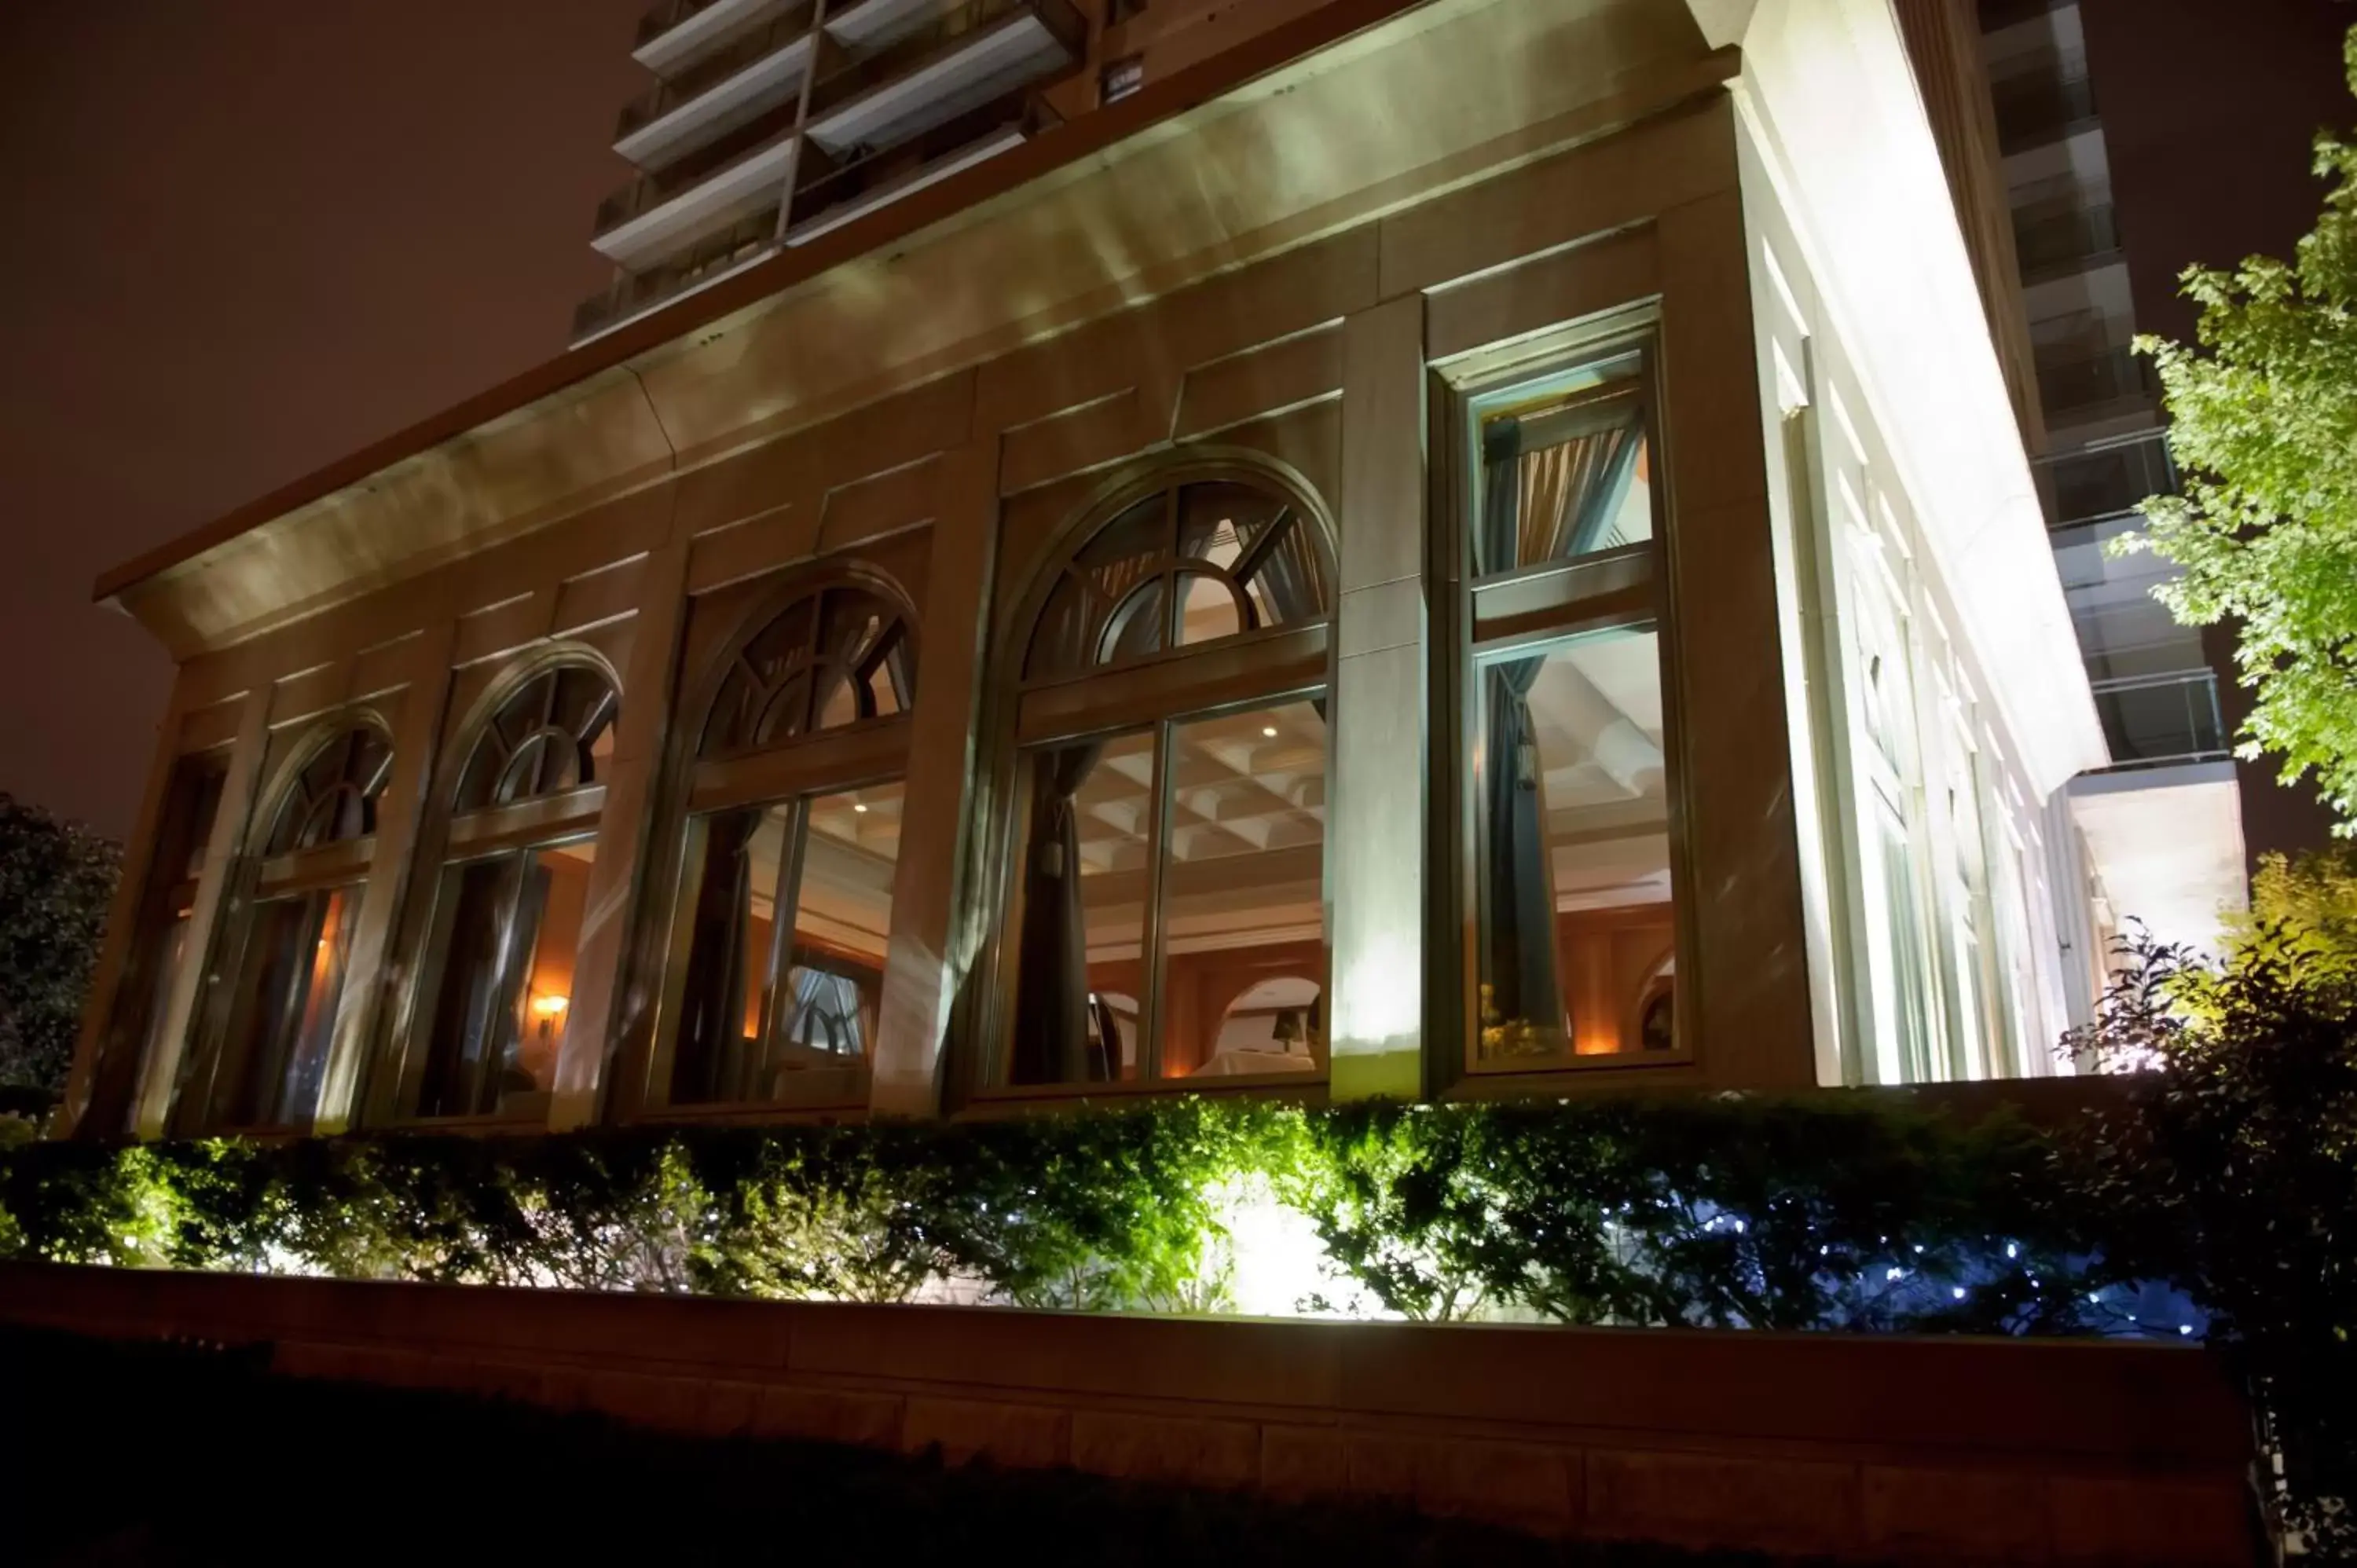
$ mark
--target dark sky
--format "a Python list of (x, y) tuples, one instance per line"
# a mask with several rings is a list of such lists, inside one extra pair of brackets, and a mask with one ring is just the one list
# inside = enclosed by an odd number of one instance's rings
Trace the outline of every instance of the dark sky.
[(644, 79), (628, 54), (641, 0), (0, 0), (0, 788), (118, 835), (131, 827), (169, 681), (169, 662), (135, 622), (88, 603), (96, 574), (562, 350), (573, 305), (605, 281), (586, 240), (597, 200), (625, 176), (608, 146), (616, 111)]

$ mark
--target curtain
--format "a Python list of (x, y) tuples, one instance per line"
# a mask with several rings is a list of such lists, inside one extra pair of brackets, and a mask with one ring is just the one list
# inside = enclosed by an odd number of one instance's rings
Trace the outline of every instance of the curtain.
[(1485, 505), (1481, 529), (1480, 571), (1486, 575), (1570, 559), (1630, 542), (1614, 526), (1633, 482), (1642, 444), (1640, 409), (1631, 402), (1614, 423), (1525, 452), (1523, 427), (1512, 420), (1498, 420), (1484, 434)]
[(1091, 1050), (1088, 1036), (1089, 988), (1075, 795), (1099, 760), (1101, 745), (1086, 743), (1039, 753), (1033, 761), (1032, 804), (1023, 876), (1023, 911), (1018, 940), (1018, 972), (1010, 1080), (1017, 1084), (1103, 1081), (1108, 1068), (1103, 1052)]
[(1314, 618), (1324, 613), (1327, 599), (1322, 563), (1309, 521), (1289, 513), (1275, 525), (1282, 532), (1259, 550), (1246, 586), (1260, 625), (1282, 625)]
[(707, 818), (701, 875), (696, 893), (690, 960), (683, 982), (681, 1024), (676, 1036), (669, 1099), (673, 1105), (709, 1102), (725, 1097), (735, 1061), (743, 1056), (745, 948), (751, 930), (751, 842), (762, 816), (757, 809)]

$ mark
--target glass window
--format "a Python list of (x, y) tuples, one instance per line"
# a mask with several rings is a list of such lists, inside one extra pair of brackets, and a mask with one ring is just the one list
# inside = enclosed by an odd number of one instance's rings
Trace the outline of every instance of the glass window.
[(451, 865), (444, 872), (433, 942), (442, 966), (417, 1111), (419, 1116), (544, 1115), (569, 1015), (575, 968), (596, 848), (594, 840), (581, 839)]
[(358, 888), (345, 886), (256, 904), (221, 1068), (216, 1077), (211, 1122), (220, 1128), (302, 1128), (315, 1113), (330, 1047), (358, 903)]
[[(1028, 746), (1015, 759), (1017, 808), (1000, 958), (1011, 997), (1003, 1016), (997, 1081), (1014, 1087), (1322, 1073), (1325, 1061), (1326, 911), (1323, 854), (1327, 758), (1325, 613), (1329, 563), (1323, 533), (1293, 497), (1265, 481), (1236, 476), (1183, 479), (1119, 508), (1052, 577), (1026, 652), (1026, 682), (1060, 681), (1053, 724), (1073, 736)], [(1222, 704), (1208, 713), (1197, 650), (1277, 628), (1318, 634), (1295, 647), (1281, 643), (1239, 692), (1232, 668), (1220, 672)], [(1162, 653), (1144, 701), (1168, 716), (1104, 732), (1092, 725), (1097, 693), (1108, 712), (1136, 709), (1140, 688), (1099, 672)]]
[(677, 1109), (852, 1103), (863, 1095), (878, 1038), (905, 789), (896, 779), (877, 779), (877, 727), (903, 722), (915, 699), (917, 662), (906, 607), (864, 583), (836, 583), (800, 595), (754, 627), (722, 674), (686, 783), (698, 809), (686, 823), (648, 1097), (655, 1107)]
[(681, 976), (668, 1102), (673, 1105), (760, 1103), (797, 1099), (800, 1079), (864, 1070), (873, 1049), (888, 946), (903, 791), (896, 782), (787, 802), (707, 814), (692, 824), (688, 851), (692, 870), (681, 899), (689, 957)]
[(1492, 1063), (1568, 1054), (1584, 1057), (1669, 1049), (1675, 1038), (1667, 979), (1674, 975), (1669, 824), (1670, 762), (1665, 748), (1658, 631), (1649, 626), (1602, 632), (1485, 661), (1480, 666), (1480, 741), (1474, 770), (1480, 931), (1480, 1060)]
[(1615, 373), (1584, 371), (1483, 403), (1479, 418), (1480, 454), (1473, 544), (1478, 571), (1486, 576), (1575, 560), (1651, 541), (1653, 533), (1650, 461), (1642, 402), (1629, 365)]
[(267, 820), (264, 859), (250, 871), (256, 884), (228, 965), (236, 976), (216, 1047), (205, 1065), (190, 1059), (188, 1073), (202, 1076), (202, 1093), (191, 1093), (185, 1079), (178, 1095), (188, 1104), (175, 1114), (207, 1130), (305, 1128), (312, 1121), (325, 1080), (360, 897), (370, 869), (378, 801), (390, 779), (393, 753), (382, 734), (369, 725), (349, 728), (316, 749), (296, 774)]
[(1674, 716), (1668, 710), (1645, 351), (1622, 349), (1565, 370), (1469, 389), (1464, 439), (1471, 457), (1463, 542), (1472, 572), (1461, 611), (1470, 624), (1461, 714), (1469, 749), (1462, 785), (1463, 887), (1474, 908), (1467, 960), (1468, 1066), (1480, 1071), (1678, 1058), (1686, 1048), (1677, 1020)]
[(420, 972), (416, 1028), (424, 1031), (405, 1094), (407, 1113), (415, 1117), (544, 1120), (571, 1015), (575, 972), (597, 853), (595, 832), (618, 716), (617, 693), (602, 670), (565, 664), (528, 678), (500, 704), (474, 739), (460, 774), (449, 829), (449, 855), (435, 889)]

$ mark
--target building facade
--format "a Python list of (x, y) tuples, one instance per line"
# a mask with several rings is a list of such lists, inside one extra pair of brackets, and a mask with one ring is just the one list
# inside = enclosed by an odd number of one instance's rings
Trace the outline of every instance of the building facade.
[(2087, 857), (2062, 792), (2108, 757), (2049, 556), (2037, 491), (1907, 40), (1886, 0), (1437, 0), (748, 5), (661, 5), (639, 50), (662, 79), (621, 129), (643, 172), (598, 231), (621, 270), (566, 357), (102, 581), (180, 661), (61, 1121), (88, 1136), (955, 1113), (1184, 1090), (1397, 1098), (1565, 1092), (1609, 1084), (1775, 1089), (2040, 1075), (2101, 973)]

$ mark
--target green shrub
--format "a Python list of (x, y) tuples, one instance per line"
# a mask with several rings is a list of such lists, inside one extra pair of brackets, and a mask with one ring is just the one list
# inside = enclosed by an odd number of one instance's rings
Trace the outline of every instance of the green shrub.
[[(0, 1250), (59, 1262), (797, 1299), (971, 1300), (1088, 1311), (1232, 1312), (1247, 1273), (1257, 1310), (1694, 1326), (2066, 1333), (2102, 1329), (2084, 1298), (2115, 1276), (2053, 1150), (2017, 1122), (1965, 1125), (1878, 1098), (1827, 1096), (1786, 1101), (1721, 1096), (1406, 1108), (1384, 1103), (1318, 1110), (1187, 1097), (1142, 1107), (977, 1122), (601, 1131), (525, 1138), (378, 1135), (264, 1144), (221, 1140), (114, 1147), (45, 1143), (0, 1153)], [(1265, 1279), (1303, 1282), (1272, 1302)]]

